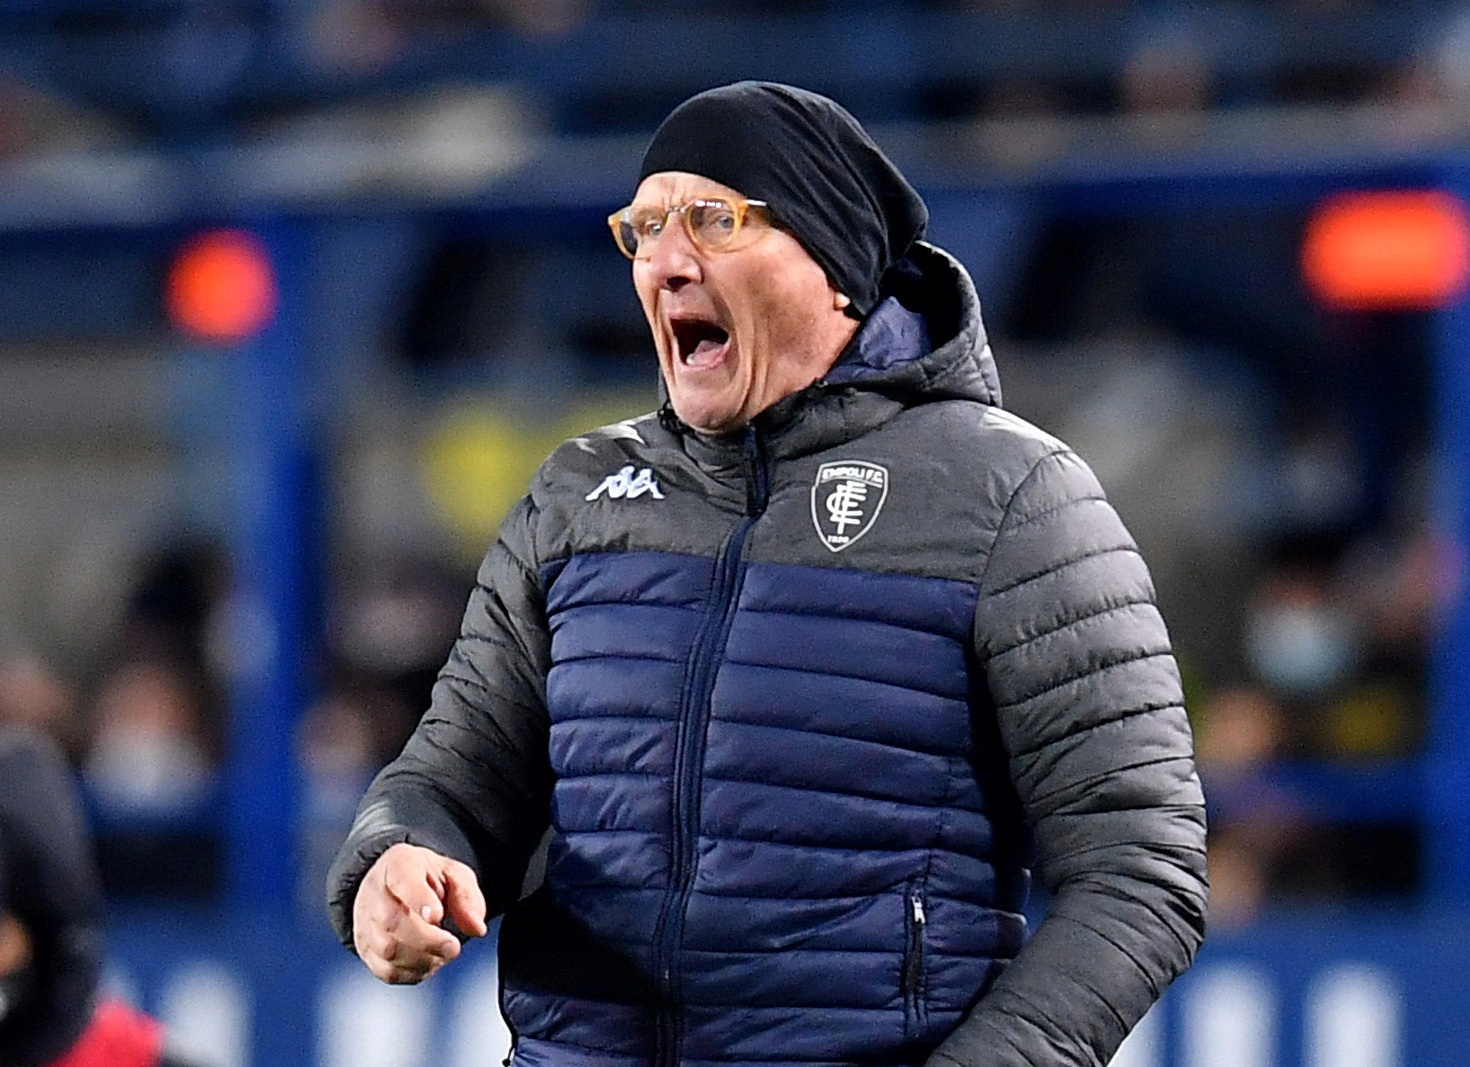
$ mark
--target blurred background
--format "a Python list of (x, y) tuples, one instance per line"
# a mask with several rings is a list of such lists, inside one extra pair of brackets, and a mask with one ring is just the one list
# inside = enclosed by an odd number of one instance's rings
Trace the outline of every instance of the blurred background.
[(1065, 438), (1090, 460), (1150, 561), (1184, 672), (1211, 816), (1212, 934), (1200, 960), (1125, 1046), (1116, 1067), (1400, 1067), (1470, 1062), (1470, 601), (1462, 584), (1470, 511), (1470, 4), (1445, 0), (722, 0), (0, 0), (0, 716), (43, 726), (64, 744), (83, 786), (113, 911), (114, 985), (168, 1020), (180, 1045), (216, 1067), (499, 1063), (493, 950), (481, 944), (422, 990), (381, 987), (331, 938), (321, 904), (323, 874), (368, 780), (411, 731), (454, 635), (481, 554), (542, 456), (568, 434), (652, 408), (656, 371), (639, 309), (602, 219), (630, 198), (641, 148), (662, 115), (693, 91), (746, 76), (789, 81), (835, 96), (865, 123), (930, 201), (933, 239), (960, 257), (976, 279), (1010, 408)]

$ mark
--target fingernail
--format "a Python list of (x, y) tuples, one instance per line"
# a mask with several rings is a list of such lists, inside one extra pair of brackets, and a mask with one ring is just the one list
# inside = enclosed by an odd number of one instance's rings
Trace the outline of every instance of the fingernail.
[(429, 921), (432, 914), (432, 906), (427, 904), (421, 907), (421, 916), (425, 921)]

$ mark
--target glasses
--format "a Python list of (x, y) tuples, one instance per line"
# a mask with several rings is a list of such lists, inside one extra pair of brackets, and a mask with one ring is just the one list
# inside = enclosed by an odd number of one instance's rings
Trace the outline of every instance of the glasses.
[(748, 216), (770, 222), (768, 203), (758, 200), (697, 199), (668, 208), (646, 205), (631, 205), (609, 216), (607, 221), (620, 251), (629, 259), (645, 259), (652, 253), (652, 245), (665, 230), (671, 216), (678, 215), (692, 244), (701, 251), (714, 252), (731, 250)]

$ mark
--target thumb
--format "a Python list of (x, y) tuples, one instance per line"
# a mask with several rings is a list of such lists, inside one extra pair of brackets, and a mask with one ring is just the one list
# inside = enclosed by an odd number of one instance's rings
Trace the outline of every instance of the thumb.
[(486, 922), (487, 905), (475, 874), (471, 868), (457, 861), (448, 861), (443, 872), (445, 882), (444, 903), (448, 914), (464, 933), (473, 937), (482, 937), (489, 931)]
[(424, 869), (416, 864), (385, 871), (384, 886), (388, 893), (402, 905), (405, 910), (435, 926), (443, 919), (443, 909), (439, 895)]

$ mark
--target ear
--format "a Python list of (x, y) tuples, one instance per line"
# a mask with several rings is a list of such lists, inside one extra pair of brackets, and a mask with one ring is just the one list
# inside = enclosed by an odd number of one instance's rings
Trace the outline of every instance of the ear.
[(846, 308), (851, 304), (851, 300), (846, 294), (839, 292), (835, 292), (834, 301), (834, 309), (841, 310)]

